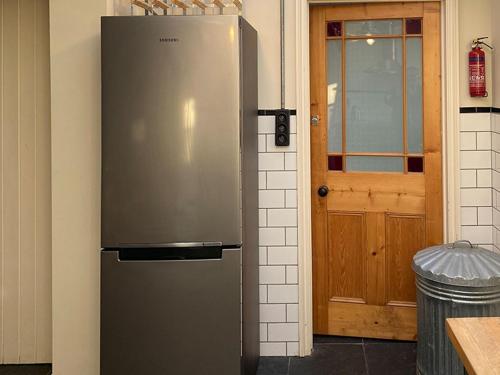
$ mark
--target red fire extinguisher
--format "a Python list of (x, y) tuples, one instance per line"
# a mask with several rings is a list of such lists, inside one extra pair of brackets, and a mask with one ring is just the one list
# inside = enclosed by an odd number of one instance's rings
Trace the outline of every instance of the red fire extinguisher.
[(488, 37), (482, 37), (473, 40), (472, 45), (472, 50), (468, 53), (469, 63), (469, 91), (471, 97), (487, 97), (488, 93), (486, 89), (485, 64), (485, 53), (481, 47), (483, 45), (493, 50), (491, 46), (482, 41)]

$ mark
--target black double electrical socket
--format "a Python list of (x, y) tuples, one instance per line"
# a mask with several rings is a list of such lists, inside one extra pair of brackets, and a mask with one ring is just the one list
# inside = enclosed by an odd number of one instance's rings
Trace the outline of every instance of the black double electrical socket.
[(276, 111), (275, 116), (275, 146), (290, 146), (290, 110), (285, 109), (281, 109)]

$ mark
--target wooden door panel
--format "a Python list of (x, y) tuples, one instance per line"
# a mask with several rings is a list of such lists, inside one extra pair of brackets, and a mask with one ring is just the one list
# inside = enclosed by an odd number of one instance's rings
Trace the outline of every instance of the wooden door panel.
[(367, 274), (372, 276), (367, 284), (367, 303), (374, 305), (381, 305), (385, 304), (385, 282), (386, 254), (385, 239), (386, 215), (383, 213), (370, 213), (366, 213), (366, 219), (367, 225), (366, 229), (367, 235), (366, 248), (365, 252), (367, 261)]
[(339, 301), (359, 303), (365, 303), (366, 295), (366, 267), (365, 244), (365, 229), (366, 227), (364, 214), (360, 213), (356, 214), (349, 214), (332, 212), (328, 214), (328, 230), (330, 234), (328, 238), (329, 278), (329, 293), (330, 301)]
[(425, 178), (423, 174), (399, 174), (363, 173), (348, 173), (328, 172), (328, 186), (331, 187), (328, 197), (328, 210), (347, 211), (382, 212), (393, 212), (413, 214), (424, 214), (426, 205), (425, 196)]
[(415, 306), (416, 296), (415, 279), (411, 267), (411, 263), (414, 255), (420, 250), (425, 247), (425, 220), (423, 216), (417, 217), (393, 215), (389, 214), (386, 218), (386, 241), (387, 245), (386, 252), (386, 265), (387, 304), (398, 306)]
[(335, 302), (329, 304), (328, 334), (338, 335), (407, 340), (416, 340), (417, 321), (414, 307), (382, 306), (362, 304), (351, 304)]

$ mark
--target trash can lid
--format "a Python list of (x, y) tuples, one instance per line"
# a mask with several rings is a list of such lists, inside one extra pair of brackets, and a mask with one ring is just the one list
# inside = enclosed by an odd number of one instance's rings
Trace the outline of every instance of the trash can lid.
[(412, 268), (417, 274), (426, 279), (450, 285), (477, 287), (497, 286), (500, 285), (500, 254), (494, 252), (480, 247), (474, 246), (468, 241), (458, 241), (451, 244), (447, 244), (431, 247), (418, 252), (413, 259)]

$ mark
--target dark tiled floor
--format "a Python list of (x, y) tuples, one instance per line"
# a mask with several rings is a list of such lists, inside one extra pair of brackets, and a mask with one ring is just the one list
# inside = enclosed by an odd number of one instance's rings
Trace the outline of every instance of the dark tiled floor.
[(43, 365), (0, 365), (0, 375), (51, 375), (51, 364), (45, 364)]
[(261, 357), (258, 375), (414, 375), (416, 371), (416, 343), (387, 340), (382, 340), (328, 336), (315, 336), (313, 354), (306, 358), (293, 357), (289, 358), (283, 357)]
[[(315, 336), (313, 355), (304, 358), (294, 357), (261, 357), (258, 375), (414, 375), (416, 371), (416, 343), (387, 340), (364, 339), (360, 338), (328, 336)], [(51, 365), (2, 365), (0, 369), (0, 375), (51, 375)]]

